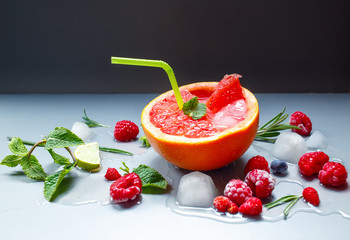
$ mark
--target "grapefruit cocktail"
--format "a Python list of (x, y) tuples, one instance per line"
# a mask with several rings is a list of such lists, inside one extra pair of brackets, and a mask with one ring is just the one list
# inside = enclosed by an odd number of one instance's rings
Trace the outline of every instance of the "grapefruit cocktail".
[[(254, 95), (248, 90), (242, 87), (239, 80), (241, 76), (237, 74), (226, 75), (220, 82), (200, 82), (187, 85), (177, 88), (177, 83), (172, 83), (173, 90), (164, 93), (152, 100), (144, 109), (141, 115), (141, 123), (145, 134), (148, 140), (155, 151), (168, 161), (178, 167), (189, 170), (193, 170), (206, 171), (220, 168), (238, 159), (247, 150), (254, 140), (258, 128), (259, 120), (259, 110), (258, 103)], [(190, 102), (191, 106), (194, 99), (198, 101), (204, 113), (199, 118), (185, 112), (183, 107)], [(140, 63), (138, 59), (135, 65), (150, 64), (146, 61)], [(173, 72), (163, 67), (168, 74)], [(124, 58), (119, 62), (113, 62), (123, 64)], [(133, 60), (127, 59), (129, 64)]]

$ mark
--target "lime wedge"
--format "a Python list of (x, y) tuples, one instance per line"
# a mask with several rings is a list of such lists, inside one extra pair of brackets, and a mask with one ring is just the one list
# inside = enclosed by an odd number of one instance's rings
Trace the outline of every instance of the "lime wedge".
[(100, 166), (101, 160), (99, 154), (99, 146), (97, 142), (94, 142), (78, 146), (74, 152), (75, 157), (78, 161), (77, 166), (85, 170), (89, 171), (98, 169)]

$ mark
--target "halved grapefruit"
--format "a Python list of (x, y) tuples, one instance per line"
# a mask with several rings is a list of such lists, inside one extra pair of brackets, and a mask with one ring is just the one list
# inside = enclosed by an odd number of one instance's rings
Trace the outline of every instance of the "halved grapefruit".
[[(252, 143), (257, 132), (259, 120), (259, 110), (258, 103), (254, 95), (248, 90), (240, 86), (238, 78), (241, 77), (237, 74), (227, 75), (219, 82), (199, 82), (179, 87), (184, 103), (196, 95), (201, 102), (207, 103), (207, 115), (198, 120), (194, 120), (184, 114), (178, 107), (172, 90), (162, 94), (150, 102), (144, 109), (141, 115), (141, 123), (145, 134), (148, 140), (155, 151), (168, 161), (178, 167), (189, 170), (207, 171), (220, 168), (238, 159), (249, 147)], [(218, 115), (229, 111), (233, 112), (233, 117), (234, 121), (230, 121), (226, 126), (222, 126), (213, 122)], [(243, 116), (240, 110), (243, 101), (244, 105), (244, 113)]]

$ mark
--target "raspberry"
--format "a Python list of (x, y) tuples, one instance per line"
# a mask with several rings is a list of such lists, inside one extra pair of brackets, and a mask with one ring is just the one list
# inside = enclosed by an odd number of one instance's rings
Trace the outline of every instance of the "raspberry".
[(335, 187), (344, 185), (346, 184), (346, 180), (348, 175), (346, 170), (344, 166), (340, 163), (336, 162), (327, 162), (319, 173), (319, 179), (322, 184)]
[(142, 189), (142, 183), (140, 178), (137, 174), (133, 173), (129, 173), (129, 174), (123, 176), (111, 184), (110, 189), (110, 194), (113, 200), (117, 203), (121, 203), (136, 199), (141, 193)]
[(239, 207), (238, 211), (243, 214), (250, 215), (259, 215), (262, 211), (262, 203), (260, 199), (255, 197), (251, 197), (244, 203)]
[(310, 152), (305, 154), (300, 158), (298, 163), (299, 169), (299, 170), (303, 175), (307, 176), (311, 176), (314, 174), (318, 174), (321, 169), (322, 169), (323, 165), (329, 161), (329, 156), (323, 152), (319, 151), (315, 152)]
[(123, 120), (116, 123), (114, 132), (114, 136), (116, 140), (124, 142), (130, 141), (136, 138), (139, 132), (139, 130), (138, 126), (134, 123), (128, 120)]
[(227, 197), (233, 202), (239, 206), (242, 204), (251, 197), (252, 197), (252, 192), (251, 190), (246, 183), (241, 180), (237, 179), (233, 179), (229, 181), (225, 187), (224, 194)]
[(227, 207), (226, 211), (231, 214), (235, 214), (238, 213), (238, 206), (233, 202), (231, 200)]
[(275, 184), (276, 180), (267, 172), (263, 170), (256, 169), (251, 171), (246, 175), (245, 180), (244, 180), (253, 192), (256, 197), (260, 198), (264, 198), (269, 196), (272, 192), (275, 186)]
[(267, 171), (269, 174), (270, 172), (269, 165), (267, 161), (263, 156), (257, 155), (248, 160), (248, 161), (244, 169), (244, 175), (245, 175), (249, 172), (255, 169), (259, 169)]
[(225, 213), (229, 204), (230, 202), (231, 204), (231, 200), (228, 198), (224, 196), (219, 196), (215, 198), (213, 202), (214, 207), (217, 211)]
[(310, 135), (312, 128), (312, 124), (310, 119), (307, 115), (302, 112), (298, 111), (297, 111), (293, 113), (290, 118), (290, 125), (292, 125), (300, 127), (302, 129), (292, 129), (292, 131), (298, 133), (299, 135), (306, 136)]
[(312, 187), (308, 187), (304, 189), (302, 194), (304, 199), (308, 202), (315, 206), (318, 206), (320, 202), (319, 196), (317, 191), (313, 188)]
[(105, 179), (109, 181), (114, 181), (120, 178), (121, 176), (117, 170), (118, 169), (112, 168), (108, 168), (105, 175)]

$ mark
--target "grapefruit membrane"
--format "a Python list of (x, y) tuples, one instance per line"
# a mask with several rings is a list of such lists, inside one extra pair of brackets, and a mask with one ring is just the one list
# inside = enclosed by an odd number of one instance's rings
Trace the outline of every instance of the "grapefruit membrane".
[[(254, 95), (248, 90), (240, 86), (237, 73), (230, 75), (226, 75), (220, 83), (216, 82), (200, 82), (187, 85), (180, 87), (181, 96), (185, 102), (195, 96), (198, 96), (199, 101), (207, 104), (207, 114), (199, 120), (194, 120), (187, 116), (178, 108), (173, 90), (164, 93), (152, 100), (144, 109), (141, 115), (141, 123), (145, 134), (148, 140), (155, 151), (168, 161), (178, 167), (189, 170), (207, 171), (220, 168), (238, 159), (247, 150), (254, 140), (258, 128), (259, 118), (259, 110), (258, 103)], [(227, 84), (227, 78), (232, 78), (236, 82), (233, 84)], [(237, 87), (237, 81), (234, 79), (238, 80), (239, 87)], [(235, 88), (230, 90), (231, 85)]]

